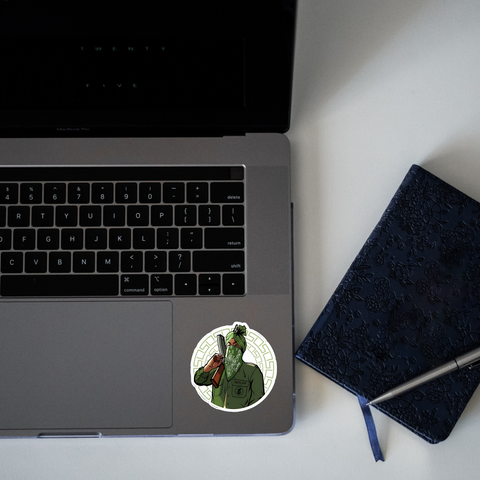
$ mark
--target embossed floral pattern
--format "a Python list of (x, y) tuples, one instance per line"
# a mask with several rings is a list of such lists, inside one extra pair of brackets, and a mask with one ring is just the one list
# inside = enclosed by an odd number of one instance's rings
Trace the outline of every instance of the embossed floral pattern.
[[(297, 352), (297, 357), (348, 389), (367, 398), (373, 398), (399, 383), (480, 345), (480, 205), (476, 202), (418, 166), (413, 166), (368, 240)], [(380, 409), (430, 442), (435, 443), (447, 437), (480, 381), (480, 369), (464, 370), (444, 377), (379, 405)]]

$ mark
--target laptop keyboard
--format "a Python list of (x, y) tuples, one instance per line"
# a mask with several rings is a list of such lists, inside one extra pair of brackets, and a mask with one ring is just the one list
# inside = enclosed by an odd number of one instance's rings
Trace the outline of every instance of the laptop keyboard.
[(0, 295), (5, 297), (126, 296), (192, 296), (245, 295), (245, 224), (244, 167), (6, 167), (0, 169)]

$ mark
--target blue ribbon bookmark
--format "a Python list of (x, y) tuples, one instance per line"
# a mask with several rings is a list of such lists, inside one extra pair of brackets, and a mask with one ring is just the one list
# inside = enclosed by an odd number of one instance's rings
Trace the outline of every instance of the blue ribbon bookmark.
[(372, 452), (376, 461), (385, 461), (382, 453), (380, 445), (378, 439), (374, 421), (370, 407), (367, 404), (368, 400), (359, 395), (357, 397), (359, 401), (366, 425)]

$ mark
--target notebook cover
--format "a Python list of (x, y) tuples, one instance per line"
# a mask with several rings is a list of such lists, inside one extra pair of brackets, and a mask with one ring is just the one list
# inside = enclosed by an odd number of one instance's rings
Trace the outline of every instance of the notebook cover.
[[(414, 164), (377, 225), (297, 352), (296, 357), (353, 393), (371, 400), (393, 387), (480, 345), (480, 204), (422, 168)], [(480, 370), (466, 368), (443, 377), (375, 406), (380, 410), (431, 443), (438, 443), (448, 437), (480, 381)]]

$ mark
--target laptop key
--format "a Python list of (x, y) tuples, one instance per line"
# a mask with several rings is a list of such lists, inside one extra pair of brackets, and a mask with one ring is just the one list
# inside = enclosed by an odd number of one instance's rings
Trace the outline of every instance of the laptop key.
[(183, 205), (177, 205), (175, 208), (175, 225), (180, 226), (193, 226), (197, 224), (196, 206), (192, 205), (185, 206)]
[(25, 273), (46, 273), (47, 269), (47, 254), (44, 252), (29, 252), (25, 254)]
[(170, 251), (169, 254), (169, 270), (173, 272), (186, 272), (190, 271), (191, 267), (191, 255), (189, 251)]
[(80, 226), (90, 227), (91, 226), (101, 226), (101, 206), (81, 206), (80, 209)]
[(197, 287), (196, 283), (197, 279), (195, 274), (179, 274), (175, 276), (175, 295), (196, 295), (197, 291)]
[(105, 226), (125, 226), (125, 206), (104, 206), (104, 217), (103, 222)]
[(30, 208), (27, 206), (17, 206), (13, 207), (9, 207), (8, 214), (8, 226), (13, 227), (24, 227), (29, 226), (30, 222)]
[[(23, 270), (23, 252), (3, 252), (1, 255), (1, 269), (2, 273), (21, 273)], [(22, 276), (21, 278), (26, 278)]]
[(173, 225), (173, 207), (170, 205), (160, 205), (162, 206), (153, 205), (151, 211), (151, 221), (152, 225), (157, 226), (169, 226)]
[(81, 250), (83, 247), (83, 230), (78, 228), (74, 229), (63, 229), (61, 232), (61, 246), (62, 250)]
[(94, 183), (92, 186), (92, 203), (104, 204), (113, 203), (114, 198), (113, 187), (113, 183)]
[(109, 248), (113, 250), (120, 250), (124, 249), (127, 250), (131, 248), (131, 230), (126, 228), (111, 228), (109, 234)]
[(152, 295), (173, 295), (173, 276), (170, 274), (161, 274), (159, 275), (151, 275), (151, 291)]
[(31, 250), (35, 249), (35, 230), (31, 229), (18, 229), (14, 230), (13, 241), (13, 246), (14, 250)]
[(149, 207), (144, 205), (129, 206), (127, 210), (127, 226), (149, 226), (150, 216)]
[(183, 183), (164, 183), (163, 199), (164, 203), (183, 203), (185, 199), (185, 187)]
[(108, 232), (107, 229), (100, 228), (96, 229), (85, 229), (85, 248), (88, 250), (103, 250), (107, 248), (107, 236)]
[(86, 183), (71, 183), (68, 188), (68, 203), (73, 204), (84, 204), (89, 203), (90, 199), (90, 184)]
[(56, 209), (56, 226), (77, 226), (78, 212), (77, 207), (73, 206), (57, 206)]
[(0, 229), (0, 250), (10, 250), (11, 248), (12, 231), (9, 229)]
[(193, 271), (198, 272), (225, 272), (244, 271), (245, 255), (243, 251), (197, 251), (193, 253)]
[(187, 183), (187, 203), (208, 203), (208, 183), (204, 182), (199, 183)]
[(150, 272), (165, 272), (167, 269), (167, 255), (165, 251), (151, 251), (145, 253), (145, 271)]
[(125, 251), (121, 253), (121, 271), (126, 273), (129, 272), (143, 272), (143, 252), (136, 251), (136, 252), (129, 251)]
[(32, 226), (39, 227), (50, 227), (54, 225), (54, 211), (53, 206), (35, 206), (32, 210)]
[(218, 274), (200, 274), (199, 277), (199, 291), (200, 295), (220, 295), (220, 288), (221, 276)]
[(59, 229), (38, 229), (37, 234), (37, 248), (40, 250), (57, 250), (59, 247)]
[(49, 273), (69, 273), (71, 270), (71, 252), (51, 252), (49, 255)]
[(220, 225), (220, 206), (216, 205), (201, 205), (199, 208), (199, 224), (203, 226), (213, 226)]
[(157, 230), (157, 248), (161, 250), (162, 249), (174, 249), (178, 248), (179, 242), (179, 230), (174, 228), (170, 228), (164, 229), (161, 228)]
[(68, 275), (3, 275), (0, 279), (0, 294), (3, 296), (30, 296), (37, 297), (60, 296), (114, 296), (118, 295), (119, 289), (118, 275), (98, 275), (80, 274), (78, 275), (70, 274)]
[(87, 252), (81, 251), (83, 252), (73, 252), (73, 271), (76, 273), (93, 273), (95, 270), (95, 252)]
[(119, 272), (119, 253), (117, 252), (103, 251), (105, 252), (97, 252), (97, 271), (102, 273), (113, 272)]
[(232, 226), (240, 226), (244, 225), (244, 205), (224, 205), (222, 211), (222, 221), (223, 225)]
[(244, 228), (205, 228), (205, 248), (210, 249), (225, 249), (229, 248), (236, 249), (244, 248)]
[(18, 203), (18, 196), (19, 188), (18, 184), (12, 183), (2, 183), (0, 186), (0, 204), (14, 204)]
[(142, 274), (135, 275), (121, 275), (121, 295), (148, 295), (149, 289), (149, 279), (148, 275)]
[(181, 230), (181, 248), (186, 250), (187, 249), (202, 249), (202, 228), (193, 228), (191, 229), (185, 228)]
[(47, 204), (61, 204), (65, 203), (66, 199), (66, 185), (63, 183), (46, 183), (44, 189), (44, 202)]
[(140, 203), (160, 203), (161, 199), (161, 186), (159, 182), (155, 183), (140, 183), (140, 190), (139, 197)]
[(245, 292), (245, 278), (244, 274), (224, 274), (223, 277), (223, 295), (243, 295)]
[(23, 204), (38, 204), (42, 202), (42, 184), (38, 183), (25, 183), (21, 184), (20, 195), (20, 202)]
[(243, 183), (239, 182), (226, 182), (224, 183), (216, 182), (211, 184), (211, 203), (242, 203), (244, 200), (244, 187)]
[(152, 228), (135, 228), (133, 231), (133, 249), (155, 249), (155, 230)]
[(116, 186), (115, 197), (116, 203), (123, 204), (131, 204), (137, 202), (137, 192), (138, 188), (136, 183), (118, 183)]

